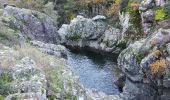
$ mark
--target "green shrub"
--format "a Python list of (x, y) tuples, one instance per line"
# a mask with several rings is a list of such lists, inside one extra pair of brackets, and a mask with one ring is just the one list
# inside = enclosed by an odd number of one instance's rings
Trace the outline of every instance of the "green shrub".
[(164, 10), (165, 9), (161, 7), (161, 8), (156, 9), (155, 16), (155, 20), (161, 20), (165, 19), (166, 15)]
[(166, 18), (168, 18), (169, 20), (170, 16), (170, 4), (166, 4), (164, 7), (165, 12), (166, 16)]
[(135, 33), (136, 37), (139, 35), (140, 36), (144, 35), (143, 34), (141, 20), (141, 16), (138, 9), (139, 5), (139, 3), (138, 2), (134, 2), (130, 1), (128, 4), (128, 6), (123, 10), (121, 11), (128, 12), (130, 15), (130, 21), (131, 27), (130, 27), (132, 32)]
[(159, 7), (155, 9), (155, 20), (161, 20), (170, 19), (170, 5), (168, 4), (164, 5), (163, 7)]
[(11, 93), (10, 87), (10, 83), (11, 83), (13, 79), (11, 74), (6, 72), (7, 73), (4, 73), (0, 74), (0, 95), (5, 96), (6, 96)]
[(4, 97), (0, 95), (0, 100), (4, 100)]
[(141, 50), (143, 51), (140, 51), (136, 57), (136, 60), (138, 64), (140, 64), (142, 60), (145, 56), (145, 51)]
[(75, 34), (71, 36), (69, 35), (70, 36), (66, 36), (66, 39), (73, 41), (79, 41), (81, 38), (81, 36), (77, 34)]

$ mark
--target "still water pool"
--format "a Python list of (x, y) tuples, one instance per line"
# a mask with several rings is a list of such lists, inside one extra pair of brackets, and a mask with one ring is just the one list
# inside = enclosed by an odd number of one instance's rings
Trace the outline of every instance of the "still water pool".
[(74, 74), (78, 75), (80, 77), (80, 81), (82, 85), (83, 84), (85, 88), (92, 89), (94, 89), (98, 91), (101, 91), (109, 95), (113, 94), (117, 94), (119, 93), (119, 89), (118, 88), (113, 82), (115, 78), (116, 77), (114, 73), (116, 68), (116, 64), (111, 57), (105, 57), (101, 55), (90, 52), (84, 51), (71, 50), (69, 53), (68, 58), (68, 63), (70, 67)]

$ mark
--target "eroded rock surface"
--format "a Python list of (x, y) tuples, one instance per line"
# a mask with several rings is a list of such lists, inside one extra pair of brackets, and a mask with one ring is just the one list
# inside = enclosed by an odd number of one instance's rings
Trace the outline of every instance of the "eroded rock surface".
[(2, 22), (4, 22), (4, 23), (12, 28), (14, 28), (20, 30), (26, 37), (27, 35), (27, 39), (37, 40), (52, 43), (59, 43), (60, 39), (57, 33), (57, 29), (58, 29), (53, 19), (47, 15), (43, 13), (41, 13), (37, 11), (21, 8), (14, 7), (10, 6), (8, 6), (3, 9), (2, 18)]
[(69, 25), (64, 24), (59, 30), (58, 32), (61, 37), (62, 43), (67, 44), (65, 45), (70, 46), (76, 48), (82, 48), (87, 47), (94, 51), (100, 51), (112, 53), (119, 54), (122, 49), (126, 47), (126, 40), (122, 40), (121, 42), (121, 32), (119, 29), (112, 27), (108, 25), (104, 22), (105, 18), (104, 16), (99, 16), (99, 15), (91, 19), (84, 18), (83, 16), (77, 16), (77, 18), (74, 18)]

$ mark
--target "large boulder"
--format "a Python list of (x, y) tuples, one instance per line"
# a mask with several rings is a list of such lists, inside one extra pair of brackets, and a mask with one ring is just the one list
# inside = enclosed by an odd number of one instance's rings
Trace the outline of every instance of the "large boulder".
[(165, 100), (167, 100), (169, 93), (169, 88), (170, 80), (169, 76), (170, 72), (169, 65), (169, 47), (170, 37), (169, 39), (170, 34), (170, 30), (168, 29), (158, 29), (160, 30), (156, 31), (149, 36), (145, 39), (142, 39), (132, 44), (119, 55), (118, 62), (119, 67), (127, 77), (126, 81), (125, 86), (123, 89), (123, 94), (128, 96), (123, 96), (127, 98), (130, 94), (131, 96), (127, 99), (130, 100), (141, 100), (145, 98), (145, 100), (153, 100), (157, 99), (162, 98)]
[(60, 28), (58, 32), (61, 37), (62, 43), (63, 43), (68, 46), (82, 48), (87, 47), (94, 51), (101, 51), (118, 54), (122, 49), (126, 47), (126, 40), (122, 40), (121, 42), (121, 32), (119, 29), (112, 27), (108, 25), (104, 22), (106, 18), (103, 16), (99, 15), (91, 19), (85, 18), (82, 16), (78, 16), (72, 20), (70, 24), (69, 25), (65, 24)]
[(4, 22), (4, 24), (9, 26), (15, 29), (17, 29), (21, 31), (26, 37), (27, 35), (28, 40), (32, 39), (33, 40), (37, 40), (46, 42), (55, 43), (59, 43), (60, 39), (58, 34), (57, 33), (57, 25), (55, 25), (54, 20), (50, 17), (47, 15), (43, 13), (41, 13), (37, 11), (21, 8), (14, 7), (10, 6), (8, 6), (3, 9), (3, 14), (1, 16), (2, 22)]

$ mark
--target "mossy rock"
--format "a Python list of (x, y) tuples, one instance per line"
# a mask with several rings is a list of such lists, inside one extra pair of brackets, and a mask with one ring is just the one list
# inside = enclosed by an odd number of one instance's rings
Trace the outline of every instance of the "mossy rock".
[(66, 39), (73, 41), (79, 41), (81, 38), (81, 36), (77, 34), (73, 34), (75, 35), (70, 35), (72, 36), (68, 35), (67, 34)]
[(2, 10), (4, 9), (0, 9), (0, 16), (2, 16), (4, 11)]
[(4, 21), (8, 22), (16, 18), (13, 16), (3, 16), (1, 17)]
[(60, 93), (64, 92), (64, 85), (62, 84), (64, 84), (62, 80), (62, 76), (61, 76), (59, 71), (57, 71), (54, 67), (53, 69), (49, 69), (46, 71), (47, 75), (47, 78), (49, 81), (48, 85), (49, 83), (49, 89), (56, 93)]
[(139, 65), (140, 63), (145, 56), (145, 51), (140, 51), (136, 57), (136, 60)]

